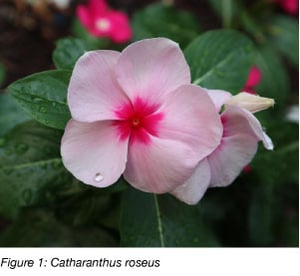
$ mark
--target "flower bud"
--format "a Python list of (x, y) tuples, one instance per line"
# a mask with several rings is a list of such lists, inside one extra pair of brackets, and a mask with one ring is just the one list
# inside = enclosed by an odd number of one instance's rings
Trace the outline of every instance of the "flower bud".
[(243, 108), (253, 113), (264, 110), (270, 107), (273, 107), (275, 103), (274, 99), (263, 97), (261, 97), (257, 95), (250, 94), (246, 92), (242, 92), (232, 97), (228, 100), (226, 102), (227, 105), (232, 105), (237, 106), (241, 108)]

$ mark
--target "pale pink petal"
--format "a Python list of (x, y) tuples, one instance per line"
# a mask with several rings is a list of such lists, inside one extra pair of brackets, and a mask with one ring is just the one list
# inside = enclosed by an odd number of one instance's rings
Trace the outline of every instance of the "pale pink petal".
[(91, 28), (93, 25), (93, 21), (91, 17), (88, 9), (83, 5), (79, 5), (76, 10), (76, 14), (80, 22), (81, 22), (83, 26), (87, 28)]
[(199, 163), (192, 176), (182, 185), (178, 187), (173, 191), (170, 193), (180, 200), (186, 203), (186, 204), (193, 205), (198, 203), (201, 199), (209, 186), (211, 178), (210, 166), (209, 165), (206, 158)]
[(208, 94), (213, 102), (214, 102), (217, 112), (220, 112), (222, 107), (226, 102), (228, 100), (232, 97), (232, 94), (229, 92), (223, 90), (207, 89), (204, 88), (205, 90)]
[(223, 136), (221, 144), (211, 155), (207, 158), (211, 168), (211, 187), (220, 186), (226, 186), (232, 183), (240, 173), (245, 166), (250, 163), (256, 152), (259, 139), (256, 135), (251, 126), (246, 115), (245, 114), (242, 109), (229, 106), (222, 115), (222, 120), (224, 128)]
[(115, 65), (120, 53), (115, 51), (101, 50), (98, 51), (86, 52), (77, 62), (73, 71), (68, 90), (68, 103), (73, 118), (78, 121), (85, 122), (91, 122), (99, 120), (107, 120), (116, 119), (115, 110), (126, 103), (128, 103), (128, 98), (119, 87), (114, 74)]
[(111, 121), (102, 121), (94, 123), (81, 123), (74, 120), (70, 120), (65, 130), (61, 145), (61, 153), (64, 166), (78, 179), (87, 184), (99, 187), (106, 187), (116, 182), (125, 169), (126, 162), (127, 158), (128, 140), (122, 139), (124, 140), (117, 139), (117, 132)]
[(208, 158), (211, 170), (211, 187), (227, 186), (233, 182), (238, 176), (246, 165), (250, 163), (256, 152), (257, 148), (257, 139), (252, 136), (241, 134), (236, 134), (238, 135), (223, 138), (221, 144)]
[(190, 146), (198, 156), (199, 161), (208, 155), (219, 145), (222, 135), (223, 129), (219, 114), (216, 112), (214, 104), (206, 92), (201, 87), (194, 85), (182, 85), (177, 89), (166, 97), (164, 102), (161, 106), (160, 109), (164, 117), (159, 126), (158, 137), (163, 139), (178, 140)]
[[(268, 135), (265, 132), (262, 127), (260, 123), (257, 119), (252, 113), (245, 109), (240, 108), (236, 106), (228, 106), (230, 105), (226, 106), (226, 110), (230, 110), (230, 114), (232, 114), (230, 121), (231, 120), (240, 120), (237, 118), (244, 117), (247, 121), (249, 126), (250, 126), (253, 133), (257, 138), (258, 140), (263, 142), (265, 148), (269, 150), (273, 150), (273, 145), (272, 141)], [(228, 132), (229, 130), (230, 129), (225, 130)], [(243, 125), (239, 126), (242, 127), (242, 126)]]
[(140, 190), (155, 193), (164, 193), (172, 191), (177, 187), (185, 182), (192, 174), (199, 160), (198, 155), (194, 152), (192, 148), (185, 144), (178, 141), (160, 139), (153, 136), (151, 138), (151, 143), (143, 143), (135, 142), (129, 146), (128, 160), (124, 176), (127, 181), (133, 186)]
[(165, 38), (153, 38), (136, 42), (128, 46), (121, 54), (116, 70), (118, 80), (121, 86), (132, 100), (140, 96), (151, 99), (153, 101), (161, 98), (174, 90), (181, 85), (190, 83), (190, 73), (189, 68), (184, 56), (177, 43)]

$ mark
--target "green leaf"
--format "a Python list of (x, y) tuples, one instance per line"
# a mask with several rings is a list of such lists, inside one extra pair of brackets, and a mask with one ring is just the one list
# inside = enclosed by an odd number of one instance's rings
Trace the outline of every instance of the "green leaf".
[(29, 120), (29, 116), (20, 108), (18, 106), (8, 93), (0, 94), (0, 136), (4, 135), (7, 132), (11, 129), (18, 124), (23, 122)]
[[(284, 213), (286, 207), (282, 204), (287, 193), (289, 186), (297, 189), (288, 191), (293, 194), (299, 194), (298, 180), (299, 168), (298, 124), (281, 121), (269, 126), (267, 130), (274, 143), (274, 151), (270, 152), (263, 150), (258, 153), (251, 164), (253, 172), (256, 173), (256, 185), (252, 195), (249, 208), (249, 237), (251, 242), (256, 246), (270, 246), (274, 245), (275, 239), (280, 226), (275, 226), (277, 219), (281, 217), (279, 224), (284, 224), (282, 220), (289, 220)], [(297, 209), (298, 203), (293, 206), (289, 206), (290, 209), (294, 208)], [(292, 187), (289, 183), (296, 183)]]
[(263, 149), (260, 150), (251, 164), (254, 170), (260, 171), (260, 176), (263, 180), (266, 185), (280, 185), (289, 181), (298, 181), (298, 162), (299, 164), (298, 157), (299, 145), (298, 124), (288, 122), (284, 121), (279, 121), (268, 126), (267, 131), (268, 135), (272, 138), (274, 145), (274, 151), (266, 151)]
[(132, 25), (134, 36), (133, 40), (137, 41), (142, 39), (156, 37), (166, 37), (171, 39), (179, 43), (181, 47), (184, 47), (201, 32), (198, 21), (193, 15), (185, 11), (175, 9), (174, 7), (168, 6), (161, 4), (154, 4), (148, 6), (144, 9), (135, 13), (132, 21)]
[(82, 40), (74, 38), (61, 38), (63, 39), (59, 39), (56, 43), (56, 47), (53, 53), (53, 59), (54, 63), (58, 69), (61, 69), (72, 70), (78, 58), (85, 53), (85, 51), (89, 50), (85, 42)]
[(285, 67), (277, 53), (274, 49), (268, 46), (264, 46), (257, 49), (255, 53), (255, 57), (254, 62), (259, 68), (262, 74), (262, 79), (258, 86), (255, 88), (256, 92), (262, 96), (274, 98), (276, 103), (274, 109), (275, 112), (282, 111), (286, 104), (289, 97), (290, 91), (288, 76)]
[(67, 89), (71, 73), (70, 71), (60, 70), (54, 70), (52, 71), (48, 71), (37, 73), (16, 81), (9, 86), (8, 89), (11, 94), (24, 110), (28, 112), (34, 119), (47, 126), (59, 129), (64, 129), (67, 122), (70, 118), (70, 113), (66, 101), (67, 93)]
[(177, 246), (181, 247), (208, 246), (218, 246), (218, 243), (210, 229), (206, 228), (203, 222), (196, 206), (189, 206), (168, 195), (159, 196), (138, 191), (131, 188), (126, 190), (124, 194), (120, 228), (121, 234), (121, 245), (133, 247), (172, 247)]
[(184, 52), (188, 63), (190, 66), (193, 83), (206, 88), (226, 90), (232, 92), (239, 92), (243, 87), (246, 81), (250, 67), (252, 63), (252, 42), (246, 37), (237, 31), (229, 30), (217, 30), (207, 32), (197, 38), (188, 45)]
[(2, 63), (0, 63), (0, 87), (5, 78), (5, 69)]
[(71, 181), (72, 177), (66, 171), (63, 167), (60, 157), (59, 150), (61, 135), (61, 131), (45, 127), (35, 122), (27, 122), (17, 126), (6, 135), (1, 138), (0, 149), (0, 213), (5, 216), (15, 218), (22, 207), (29, 206), (44, 199), (46, 190), (52, 188), (59, 187), (66, 184)]
[(69, 225), (57, 219), (52, 211), (41, 209), (30, 209), (22, 213), (19, 219), (6, 229), (6, 231), (1, 233), (0, 240), (0, 246), (9, 247), (87, 247), (108, 247), (117, 246), (118, 240), (107, 230), (98, 226), (80, 227)]
[(210, 3), (214, 11), (221, 17), (222, 17), (223, 25), (224, 28), (228, 28), (231, 27), (234, 18), (240, 10), (239, 3), (238, 1), (232, 0), (209, 0)]
[(289, 16), (275, 15), (268, 21), (266, 29), (267, 29), (267, 34), (269, 35), (270, 43), (274, 46), (284, 55), (289, 59), (291, 63), (297, 66), (299, 63), (299, 25), (296, 19)]

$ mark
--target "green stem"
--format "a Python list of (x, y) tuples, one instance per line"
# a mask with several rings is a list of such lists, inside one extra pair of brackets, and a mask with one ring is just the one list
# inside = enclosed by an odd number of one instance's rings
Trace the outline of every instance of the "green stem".
[(232, 9), (232, 5), (231, 1), (233, 0), (222, 0), (222, 11), (223, 27), (225, 28), (229, 28), (231, 27)]
[(156, 212), (158, 223), (158, 229), (160, 240), (161, 247), (165, 247), (165, 245), (163, 235), (163, 229), (162, 225), (161, 216), (159, 208), (158, 200), (156, 195), (154, 193), (153, 197), (154, 195), (154, 200), (155, 204)]

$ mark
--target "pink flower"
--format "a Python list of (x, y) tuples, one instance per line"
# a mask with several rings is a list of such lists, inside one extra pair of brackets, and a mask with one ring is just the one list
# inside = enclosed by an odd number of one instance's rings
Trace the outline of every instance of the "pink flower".
[[(200, 161), (192, 177), (181, 186), (175, 189), (172, 194), (181, 200), (189, 204), (195, 204), (201, 199), (208, 187), (215, 187), (228, 186), (236, 179), (243, 169), (252, 159), (256, 152), (259, 141), (262, 141), (265, 147), (270, 150), (274, 148), (271, 140), (264, 131), (260, 123), (247, 108), (258, 110), (259, 108), (254, 108), (253, 103), (245, 104), (245, 100), (259, 104), (260, 110), (265, 109), (274, 104), (274, 100), (244, 93), (240, 93), (243, 95), (232, 96), (229, 92), (218, 90), (206, 90), (214, 102), (218, 112), (225, 103), (225, 111), (220, 115), (223, 126), (223, 131), (221, 143), (209, 156)], [(257, 103), (262, 100), (264, 104)], [(234, 99), (236, 96), (239, 102)]]
[(257, 86), (260, 82), (262, 77), (261, 72), (257, 66), (252, 66), (249, 73), (248, 78), (246, 82), (245, 86), (242, 90), (251, 94), (256, 94), (255, 90), (255, 86)]
[(297, 15), (299, 10), (299, 0), (278, 0), (278, 1), (283, 10), (292, 15)]
[(100, 37), (104, 37), (111, 38), (114, 42), (118, 43), (122, 43), (127, 41), (131, 39), (132, 34), (127, 15), (125, 13), (118, 11), (109, 9), (105, 0), (89, 0), (87, 6), (83, 5), (78, 5), (76, 12), (79, 19), (82, 24), (93, 36)]
[(105, 50), (94, 51), (85, 53), (77, 62), (73, 71), (68, 91), (68, 102), (72, 117), (66, 127), (61, 146), (61, 154), (65, 167), (77, 178), (87, 184), (99, 187), (105, 187), (115, 183), (122, 174), (131, 185), (143, 191), (158, 193), (170, 192), (183, 183), (191, 176), (199, 161), (204, 158), (214, 150), (220, 142), (222, 131), (222, 124), (212, 101), (204, 89), (191, 84), (189, 68), (180, 49), (177, 44), (170, 40), (161, 38), (143, 40), (130, 45), (121, 52)]

